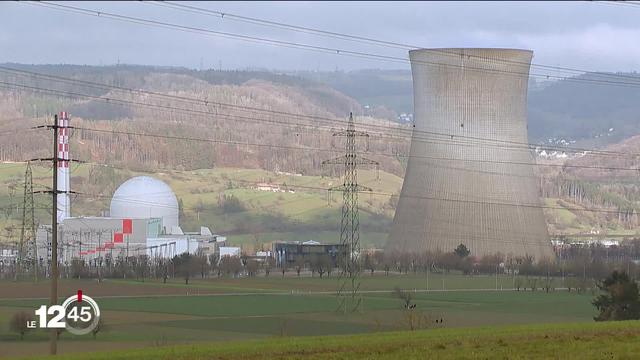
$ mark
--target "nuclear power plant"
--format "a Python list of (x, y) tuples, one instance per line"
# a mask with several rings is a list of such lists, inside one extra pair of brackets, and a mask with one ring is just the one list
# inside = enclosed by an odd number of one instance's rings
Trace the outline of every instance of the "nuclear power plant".
[[(179, 223), (179, 207), (177, 198), (169, 185), (158, 179), (147, 176), (136, 176), (122, 183), (113, 194), (107, 216), (71, 216), (70, 181), (69, 164), (71, 160), (69, 145), (70, 118), (68, 112), (60, 112), (59, 117), (59, 135), (57, 141), (58, 158), (57, 177), (59, 194), (57, 194), (58, 246), (58, 259), (63, 264), (70, 264), (72, 260), (79, 259), (88, 261), (96, 266), (112, 263), (118, 257), (125, 258), (142, 255), (157, 259), (162, 258), (170, 258), (183, 253), (210, 255), (217, 253), (226, 241), (226, 237), (213, 234), (208, 227), (203, 226), (196, 232), (184, 232)], [(37, 256), (42, 265), (49, 264), (51, 257), (51, 225), (40, 225), (36, 235)]]
[(528, 146), (527, 125), (527, 94), (528, 78), (532, 51), (509, 49), (453, 49), (424, 49), (410, 51), (414, 93), (415, 125), (412, 136), (410, 154), (388, 245), (389, 250), (415, 253), (430, 251), (450, 252), (460, 244), (464, 244), (474, 256), (500, 253), (513, 256), (529, 256), (538, 260), (553, 255), (539, 195), (538, 183), (534, 171), (534, 159)]

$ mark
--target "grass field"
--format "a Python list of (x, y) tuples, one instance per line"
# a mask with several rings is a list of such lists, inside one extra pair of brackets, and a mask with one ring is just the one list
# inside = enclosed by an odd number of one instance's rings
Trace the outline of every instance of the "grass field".
[[(155, 281), (109, 280), (99, 284), (94, 281), (62, 280), (60, 298), (70, 296), (79, 288), (97, 300), (102, 310), (105, 327), (94, 340), (91, 336), (77, 337), (63, 332), (60, 343), (61, 353), (155, 347), (159, 345), (175, 345), (199, 342), (218, 342), (280, 337), (370, 333), (410, 329), (406, 310), (402, 310), (402, 302), (392, 294), (393, 287), (400, 286), (410, 292), (416, 305), (415, 315), (420, 319), (419, 327), (435, 329), (494, 325), (579, 322), (591, 323), (594, 310), (591, 304), (592, 294), (579, 294), (563, 291), (541, 292), (507, 290), (512, 282), (511, 277), (498, 277), (498, 291), (495, 290), (496, 278), (490, 276), (430, 275), (430, 292), (425, 292), (426, 278), (420, 275), (377, 275), (362, 277), (363, 307), (361, 312), (345, 316), (336, 312), (337, 301), (334, 295), (337, 278), (283, 277), (275, 276), (254, 278), (193, 280), (188, 286), (178, 280), (165, 284)], [(22, 342), (6, 329), (10, 317), (18, 310), (32, 311), (47, 300), (17, 298), (26, 297), (47, 297), (47, 282), (39, 284), (0, 282), (0, 356), (22, 356), (47, 354), (47, 334), (41, 330), (29, 333)], [(435, 319), (443, 319), (443, 323), (435, 323)], [(444, 279), (445, 292), (441, 287)]]
[(258, 341), (235, 342), (224, 344), (197, 344), (137, 350), (63, 356), (62, 359), (256, 359), (423, 359), (427, 358), (448, 359), (634, 359), (640, 352), (640, 321), (580, 324), (539, 325), (453, 329), (434, 329), (409, 332), (388, 332), (364, 335), (299, 338), (281, 338)]

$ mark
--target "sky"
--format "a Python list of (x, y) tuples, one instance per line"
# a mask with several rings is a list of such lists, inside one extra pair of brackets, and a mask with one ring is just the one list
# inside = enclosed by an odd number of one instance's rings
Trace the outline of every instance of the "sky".
[[(530, 49), (534, 51), (534, 63), (597, 71), (640, 71), (640, 6), (598, 2), (282, 2), (196, 2), (187, 4), (227, 13), (423, 47), (490, 47)], [(28, 3), (0, 2), (0, 63), (113, 65), (118, 63), (224, 69), (311, 70), (409, 69), (408, 63), (365, 59), (284, 47), (117, 21), (107, 18), (67, 12)], [(66, 5), (217, 31), (373, 54), (406, 58), (407, 50), (335, 39), (243, 22), (170, 8), (150, 2), (59, 2)]]

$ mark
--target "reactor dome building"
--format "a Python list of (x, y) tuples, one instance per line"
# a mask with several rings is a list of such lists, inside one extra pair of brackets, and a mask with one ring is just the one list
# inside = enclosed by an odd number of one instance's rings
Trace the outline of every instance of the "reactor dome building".
[[(59, 159), (57, 175), (59, 189), (63, 194), (58, 194), (58, 261), (62, 264), (69, 264), (74, 260), (83, 260), (96, 267), (111, 266), (117, 258), (127, 258), (145, 255), (154, 260), (171, 258), (186, 253), (208, 256), (221, 253), (220, 247), (226, 245), (226, 237), (212, 233), (208, 226), (200, 226), (199, 231), (184, 232), (179, 225), (179, 205), (176, 195), (164, 181), (148, 176), (140, 176), (129, 179), (118, 187), (111, 198), (109, 216), (71, 216), (70, 186), (69, 157), (69, 114), (61, 111), (59, 119), (60, 134), (57, 144)], [(51, 236), (52, 227), (48, 225), (40, 225), (36, 233), (36, 254), (41, 262), (52, 261)]]
[(450, 49), (423, 49), (410, 51), (414, 93), (415, 125), (412, 135), (410, 154), (388, 244), (390, 250), (413, 253), (428, 251), (450, 252), (460, 244), (466, 245), (475, 256), (499, 253), (514, 256), (530, 256), (538, 260), (553, 255), (539, 194), (539, 184), (534, 171), (535, 160), (528, 145), (527, 126), (527, 89), (532, 51), (509, 49), (489, 49), (454, 48)]
[(158, 218), (162, 219), (162, 225), (166, 233), (171, 233), (175, 228), (179, 226), (179, 208), (177, 199), (171, 188), (164, 182), (155, 178), (147, 176), (138, 176), (130, 179), (119, 186), (113, 195), (110, 206), (110, 216), (117, 218)]

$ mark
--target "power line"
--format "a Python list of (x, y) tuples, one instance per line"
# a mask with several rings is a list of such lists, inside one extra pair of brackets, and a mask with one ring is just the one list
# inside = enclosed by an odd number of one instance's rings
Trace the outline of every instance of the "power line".
[[(542, 208), (562, 210), (587, 211), (597, 212), (618, 213), (623, 213), (620, 211), (613, 211), (593, 209), (586, 209), (578, 208), (572, 209), (564, 207), (557, 207), (541, 206)], [(327, 189), (322, 187), (290, 184), (285, 185), (290, 188), (295, 188), (308, 190), (327, 191)], [(435, 197), (426, 197), (410, 195), (402, 196), (403, 197), (448, 201), (463, 202), (467, 202), (467, 200), (448, 199)], [(534, 204), (522, 204), (504, 203), (486, 202), (486, 204), (515, 206), (536, 207), (538, 206)], [(74, 195), (81, 196), (91, 196), (101, 198), (111, 199), (111, 197), (103, 194), (96, 194), (90, 193), (78, 192)], [(367, 191), (361, 190), (362, 193), (383, 196), (399, 196), (397, 194), (365, 190)], [(159, 203), (150, 201), (132, 200), (125, 200), (126, 202), (153, 205), (160, 205)], [(130, 170), (132, 169), (97, 163), (92, 163), (88, 162), (87, 165), (106, 166), (124, 170)], [(261, 182), (256, 182), (238, 179), (231, 179), (234, 181), (250, 185), (259, 185)], [(468, 202), (481, 203), (480, 201), (471, 200)], [(186, 209), (194, 210), (195, 208), (187, 208)], [(162, 169), (166, 171), (171, 169)], [(461, 194), (456, 194), (461, 196)]]
[[(74, 127), (74, 129), (93, 132), (130, 135), (165, 139), (176, 140), (194, 141), (211, 143), (215, 143), (261, 147), (275, 148), (293, 150), (314, 151), (318, 151), (335, 153), (334, 149), (321, 148), (315, 147), (302, 147), (271, 144), (264, 144), (248, 142), (233, 141), (186, 137), (156, 134), (111, 130), (106, 130), (82, 127)], [(623, 171), (640, 171), (638, 168), (610, 167), (579, 165), (547, 164), (539, 164), (524, 162), (508, 161), (463, 159), (441, 157), (423, 156), (413, 155), (407, 155), (401, 157), (416, 157), (425, 159), (449, 161), (474, 162), (485, 163), (510, 164), (532, 166), (547, 166), (567, 168), (588, 169), (610, 170)], [(392, 154), (376, 152), (368, 152), (373, 155), (388, 156), (393, 156)], [(474, 169), (462, 169), (471, 171)]]
[(631, 1), (597, 1), (591, 0), (593, 3), (601, 5), (620, 6), (627, 7), (625, 6), (630, 6), (634, 7), (636, 6), (640, 6), (640, 3), (638, 3)]
[[(536, 204), (499, 202), (464, 199), (447, 198), (432, 196), (428, 196), (412, 194), (396, 194), (372, 190), (358, 190), (359, 193), (390, 197), (399, 197), (415, 199), (432, 200), (459, 203), (470, 203), (480, 205), (491, 205), (515, 207), (537, 208), (553, 210), (558, 210), (581, 211), (597, 213), (618, 214), (627, 213), (624, 211), (608, 210), (602, 209), (580, 208), (571, 208), (559, 206), (552, 206)], [(326, 191), (329, 189), (316, 186), (292, 185), (287, 185), (288, 187), (301, 189), (322, 191)], [(106, 195), (100, 194), (83, 193), (81, 192), (76, 194), (82, 196), (107, 197)], [(234, 181), (257, 185), (257, 182), (245, 181), (236, 179)], [(462, 194), (450, 193), (453, 195), (464, 196), (469, 196), (466, 194)], [(139, 203), (144, 203), (141, 201), (133, 200), (130, 202)]]
[[(161, 96), (182, 101), (191, 101), (205, 106), (214, 105), (239, 109), (279, 115), (312, 119), (333, 124), (343, 124), (339, 119), (308, 115), (291, 113), (210, 101), (202, 99), (171, 95), (154, 92), (133, 89), (55, 76), (0, 66), (0, 71), (4, 70), (27, 74), (40, 77), (51, 78), (67, 82), (78, 83), (98, 87), (103, 89), (112, 88), (133, 93)], [(408, 132), (407, 136), (419, 141), (423, 138), (429, 139), (429, 136), (438, 136), (450, 138), (450, 140), (461, 138), (500, 144), (501, 143), (509, 144), (513, 147), (526, 147), (530, 149), (541, 147), (545, 149), (560, 151), (589, 152), (593, 154), (610, 155), (625, 155), (620, 152), (571, 147), (558, 147), (521, 142), (470, 136), (415, 129), (405, 129), (398, 127), (358, 123), (358, 126), (373, 131), (380, 131), (376, 128), (383, 128), (401, 132)], [(180, 108), (167, 105), (158, 105), (131, 101), (108, 97), (51, 89), (35, 87), (14, 83), (0, 82), (8, 86), (24, 87), (36, 91), (62, 93), (73, 96), (91, 98), (102, 101), (149, 107), (158, 107), (175, 111), (181, 111), (225, 117), (232, 117), (233, 115), (222, 114), (196, 110)], [(314, 125), (279, 121), (271, 119), (256, 119), (237, 115), (233, 116), (247, 121), (276, 123), (289, 126), (318, 127)], [(381, 137), (396, 138), (393, 134), (382, 134)]]
[[(4, 82), (0, 81), (0, 86), (19, 88), (70, 97), (82, 97), (89, 98), (113, 104), (113, 103), (175, 111), (203, 115), (210, 115), (234, 119), (242, 119), (247, 121), (256, 122), (277, 123), (292, 126), (303, 126), (315, 128), (320, 127), (316, 125), (285, 122), (267, 119), (259, 119), (235, 115), (221, 114), (195, 109), (189, 109), (165, 105), (153, 104), (87, 94), (46, 88), (32, 86), (14, 83)], [(452, 144), (454, 140), (460, 143), (460, 139), (468, 141), (483, 141), (488, 143), (475, 143), (474, 146), (489, 146), (509, 148), (533, 149), (539, 147), (551, 150), (588, 152), (594, 155), (640, 156), (640, 154), (571, 147), (550, 147), (522, 142), (493, 139), (471, 136), (450, 134), (421, 130), (413, 130), (418, 131), (434, 136), (439, 136), (441, 141), (447, 141), (447, 144)], [(431, 138), (417, 136), (413, 136), (414, 141), (437, 141)], [(385, 137), (385, 135), (376, 135), (379, 137)], [(397, 130), (397, 128), (385, 127)], [(505, 143), (505, 145), (500, 145), (500, 143)]]
[[(81, 130), (91, 132), (138, 136), (176, 140), (203, 142), (246, 146), (275, 148), (292, 150), (336, 152), (332, 149), (313, 147), (304, 147), (257, 143), (237, 141), (221, 140), (202, 138), (143, 133), (137, 132), (100, 129), (81, 127), (73, 127), (73, 129)], [(535, 166), (542, 166), (568, 168), (585, 169), (594, 169), (616, 171), (639, 171), (640, 169), (635, 168), (596, 166), (581, 165), (561, 164), (538, 164), (526, 162), (508, 161), (454, 158), (417, 155), (397, 155), (379, 152), (369, 152), (370, 154), (390, 157), (395, 156), (408, 158), (413, 157), (434, 160), (470, 162)], [(476, 172), (490, 172), (477, 169), (453, 168), (461, 170)], [(440, 166), (433, 163), (433, 166)]]
[[(60, 4), (43, 2), (25, 4), (36, 5), (91, 16), (100, 17), (142, 25), (172, 29), (185, 32), (229, 38), (252, 42), (264, 43), (276, 46), (307, 50), (311, 51), (383, 61), (401, 63), (409, 63), (408, 58), (362, 52), (345, 49), (340, 49), (292, 42), (274, 39), (217, 31), (196, 27), (182, 25), (107, 12)], [(471, 66), (464, 66), (468, 70), (473, 70), (484, 72), (508, 74), (518, 76), (534, 76), (548, 79), (552, 78), (570, 81), (581, 81), (595, 84), (606, 85), (640, 87), (640, 83), (578, 78), (571, 78), (546, 74), (535, 74), (527, 72), (507, 71), (494, 69), (478, 68)], [(435, 65), (450, 67), (461, 67), (457, 65), (426, 61), (414, 60), (412, 64)]]
[[(423, 49), (423, 46), (414, 45), (392, 41), (388, 41), (361, 36), (330, 31), (302, 26), (294, 25), (281, 22), (251, 17), (199, 7), (182, 3), (177, 3), (169, 1), (153, 1), (144, 3), (162, 6), (192, 13), (210, 16), (222, 19), (229, 19), (271, 27), (291, 30), (304, 33), (325, 36), (331, 38), (353, 41), (368, 44), (373, 44), (398, 49), (409, 50), (422, 49), (422, 50), (445, 55), (459, 57), (459, 53), (454, 53), (445, 49)], [(574, 73), (572, 74), (595, 73), (590, 70), (540, 64), (530, 62), (531, 67)], [(479, 55), (467, 55), (471, 58), (474, 58), (529, 66), (529, 63), (505, 59), (495, 59), (486, 57)], [(611, 74), (597, 73), (597, 75), (618, 78), (623, 78), (635, 80), (640, 80), (636, 77), (618, 74)], [(640, 5), (627, 1), (626, 3), (630, 5)]]
[[(478, 204), (488, 204), (508, 206), (540, 207), (544, 209), (549, 209), (573, 211), (581, 211), (605, 213), (617, 214), (628, 213), (624, 211), (618, 211), (598, 209), (578, 208), (547, 206), (541, 206), (529, 204), (498, 203), (492, 202), (468, 200), (450, 199), (446, 199), (434, 197), (430, 197), (407, 195), (407, 197), (445, 201), (464, 202), (470, 202)], [(326, 191), (328, 189), (322, 187), (301, 185), (287, 185), (288, 187), (301, 189), (322, 191)], [(111, 198), (103, 194), (78, 193), (77, 196), (88, 196), (102, 198)], [(373, 191), (364, 191), (365, 195), (367, 193), (374, 195), (389, 196), (396, 196), (398, 195), (388, 193)], [(259, 183), (237, 179), (233, 179), (234, 181), (247, 184), (257, 184)], [(154, 202), (138, 201), (131, 200), (130, 203), (153, 204), (158, 204)], [(306, 200), (305, 198), (300, 198), (283, 204)], [(109, 165), (95, 163), (89, 163), (89, 165), (100, 165), (113, 167)], [(247, 211), (260, 210), (254, 207), (241, 212)], [(183, 209), (196, 210), (195, 208), (183, 207)], [(207, 212), (207, 209), (202, 209), (201, 212)], [(304, 210), (306, 211), (310, 211), (314, 209)], [(268, 204), (262, 207), (270, 206)]]
[[(451, 223), (460, 226), (471, 226), (463, 222), (453, 221), (453, 219), (429, 218), (430, 219), (438, 221), (440, 223)], [(488, 237), (483, 235), (481, 240), (494, 240), (503, 243), (514, 243), (518, 244), (520, 242)], [(238, 214), (243, 212), (259, 210), (271, 205), (266, 204), (265, 206), (249, 208), (232, 214)], [(312, 189), (315, 190), (326, 191), (327, 189), (319, 187), (307, 186), (290, 186), (296, 188)], [(307, 200), (304, 198), (298, 199), (281, 203), (280, 205), (286, 205), (297, 202)], [(311, 211), (319, 209), (321, 207), (315, 207), (310, 209), (305, 210), (293, 215), (294, 216)], [(585, 210), (583, 209), (574, 209), (561, 207), (557, 208), (553, 209), (572, 211)], [(258, 184), (253, 182), (236, 179), (234, 179), (235, 181), (248, 184)], [(105, 198), (109, 198), (105, 195), (87, 194), (81, 194), (79, 195), (96, 196)], [(224, 231), (228, 233), (240, 230), (238, 229), (225, 229)], [(130, 201), (133, 203), (139, 203), (148, 204), (145, 201)], [(192, 211), (196, 211), (195, 208), (184, 207), (184, 209), (188, 209)], [(203, 209), (199, 212), (208, 212), (212, 209)], [(494, 228), (489, 228), (495, 230), (501, 230)], [(622, 212), (612, 212), (615, 213), (624, 213)], [(363, 193), (369, 193), (368, 191)], [(268, 196), (269, 194), (264, 195)]]

